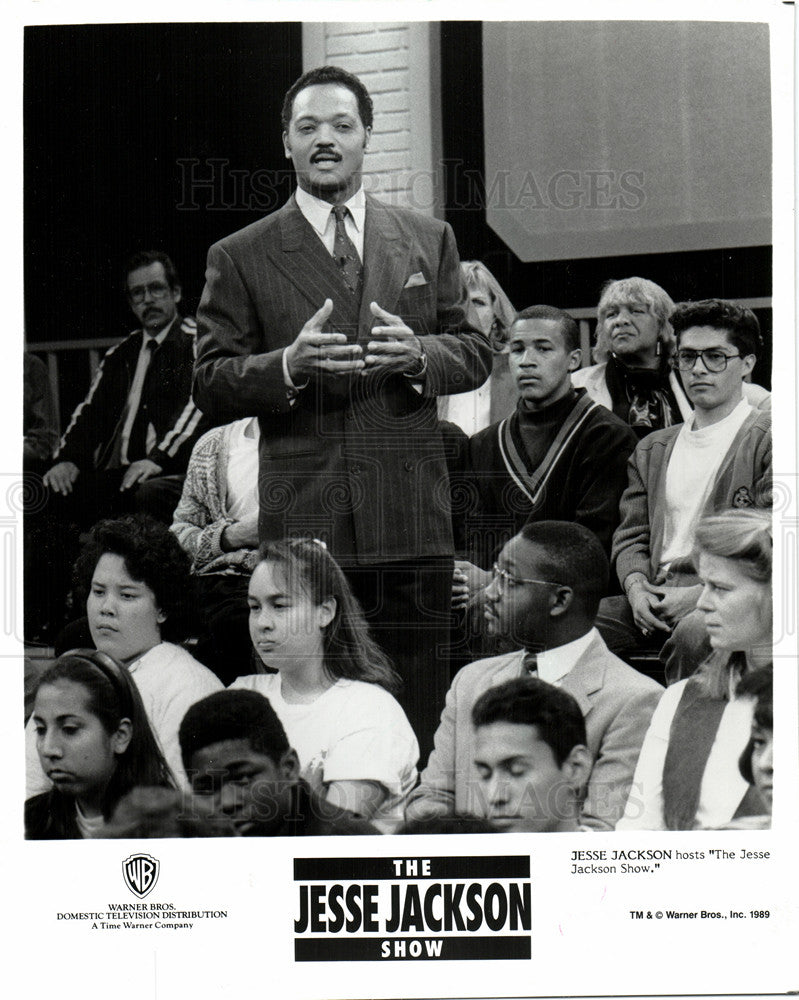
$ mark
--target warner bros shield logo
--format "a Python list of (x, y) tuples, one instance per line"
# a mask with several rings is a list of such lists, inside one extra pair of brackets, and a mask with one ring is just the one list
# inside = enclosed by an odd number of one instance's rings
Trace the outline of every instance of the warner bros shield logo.
[(122, 864), (124, 880), (127, 886), (138, 898), (142, 899), (150, 893), (157, 883), (160, 869), (160, 864), (159, 860), (147, 854), (139, 853), (129, 856)]

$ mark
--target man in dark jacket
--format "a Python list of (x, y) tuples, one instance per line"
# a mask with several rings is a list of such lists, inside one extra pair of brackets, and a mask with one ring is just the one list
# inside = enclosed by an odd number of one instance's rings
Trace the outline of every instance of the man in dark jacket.
[(40, 510), (28, 514), (27, 537), (32, 559), (48, 566), (51, 616), (59, 617), (79, 533), (103, 517), (113, 517), (131, 509), (153, 515), (168, 524), (180, 496), (184, 474), (194, 441), (205, 428), (201, 413), (191, 399), (195, 325), (193, 318), (182, 319), (177, 311), (182, 292), (174, 266), (165, 252), (143, 251), (130, 258), (125, 271), (127, 300), (141, 327), (106, 352), (84, 400), (77, 406), (54, 454), (54, 463), (45, 474), (46, 502)]
[[(178, 307), (182, 292), (173, 264), (165, 253), (147, 250), (132, 257), (126, 269), (126, 292), (130, 307), (143, 326), (107, 352), (96, 373), (88, 393), (73, 414), (54, 455), (55, 463), (44, 476), (45, 484), (60, 496), (102, 494), (102, 507), (83, 516), (91, 524), (98, 516), (115, 514), (123, 502), (114, 498), (114, 492), (134, 496), (136, 508), (159, 515), (161, 503), (175, 507), (181, 485), (157, 480), (184, 473), (202, 419), (190, 396), (194, 351), (194, 320), (179, 318)], [(171, 523), (171, 508), (165, 521)]]
[(522, 311), (511, 326), (508, 343), (509, 368), (519, 394), (518, 405), (512, 416), (477, 433), (469, 440), (469, 467), (465, 474), (453, 475), (453, 508), (459, 505), (464, 519), (466, 560), (457, 562), (453, 595), (455, 605), (465, 606), (491, 581), (491, 566), (503, 545), (527, 523), (552, 520), (573, 521), (591, 530), (608, 555), (619, 517), (618, 503), (626, 482), (626, 463), (637, 442), (633, 431), (611, 412), (591, 399), (583, 389), (573, 389), (569, 376), (580, 362), (579, 331), (571, 315), (549, 305), (536, 305)]

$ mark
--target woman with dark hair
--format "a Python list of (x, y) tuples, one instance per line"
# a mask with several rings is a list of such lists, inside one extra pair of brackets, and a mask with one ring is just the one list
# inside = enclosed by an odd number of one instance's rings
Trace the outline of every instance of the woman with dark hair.
[[(222, 688), (221, 681), (176, 643), (186, 638), (191, 594), (188, 558), (165, 524), (143, 515), (133, 515), (114, 520), (101, 521), (95, 526), (75, 565), (76, 588), (85, 597), (89, 631), (95, 648), (113, 657), (129, 671), (141, 696), (150, 725), (179, 784), (186, 788), (177, 736), (179, 725), (187, 709), (202, 697)], [(28, 745), (28, 795), (48, 787)]]
[(400, 682), (384, 654), (370, 636), (361, 609), (344, 574), (321, 541), (295, 540), (264, 544), (249, 586), (250, 636), (265, 667), (274, 672), (237, 678), (230, 687), (253, 689), (268, 698), (285, 729), (291, 746), (297, 753), (304, 778), (333, 803), (361, 815), (385, 831), (401, 820), (403, 801), (415, 782), (419, 752), (416, 738), (403, 710), (393, 696)]
[(749, 740), (738, 761), (739, 770), (743, 778), (756, 791), (762, 806), (762, 815), (750, 820), (743, 828), (770, 828), (773, 792), (773, 670), (767, 667), (745, 674), (737, 688), (737, 697), (754, 699), (754, 710)]
[(99, 651), (75, 649), (63, 655), (41, 676), (36, 689), (32, 721), (40, 763), (53, 787), (25, 802), (26, 839), (76, 839), (96, 836), (122, 797), (139, 784), (173, 789), (173, 778), (149, 725), (142, 701), (130, 674), (109, 656)]
[(762, 812), (762, 806), (737, 764), (750, 736), (753, 700), (737, 693), (739, 682), (751, 672), (772, 663), (772, 529), (770, 512), (743, 508), (703, 519), (696, 528), (696, 559), (703, 588), (697, 607), (702, 611), (712, 652), (693, 676), (668, 687), (656, 709), (642, 747), (625, 813), (615, 829), (715, 829), (742, 818)]

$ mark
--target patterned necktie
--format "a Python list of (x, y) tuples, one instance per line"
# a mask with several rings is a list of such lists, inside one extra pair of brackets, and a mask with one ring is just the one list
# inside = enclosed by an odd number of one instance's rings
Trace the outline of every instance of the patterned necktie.
[(538, 677), (538, 672), (537, 653), (533, 651), (527, 651), (523, 658), (522, 664), (523, 670), (527, 676), (534, 677)]
[(333, 251), (336, 262), (341, 270), (344, 281), (351, 293), (355, 296), (360, 296), (361, 288), (362, 265), (356, 248), (346, 231), (345, 224), (345, 219), (349, 211), (345, 206), (333, 206), (332, 211), (335, 218), (335, 234)]

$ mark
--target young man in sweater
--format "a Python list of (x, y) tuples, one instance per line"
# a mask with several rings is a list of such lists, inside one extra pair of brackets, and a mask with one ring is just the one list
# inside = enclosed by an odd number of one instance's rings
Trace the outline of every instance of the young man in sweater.
[(472, 495), (471, 510), (464, 511), (467, 561), (457, 561), (453, 594), (454, 606), (467, 606), (491, 580), (490, 568), (502, 546), (528, 522), (551, 520), (573, 521), (590, 529), (608, 555), (613, 532), (618, 523), (618, 503), (626, 482), (626, 461), (638, 441), (633, 431), (609, 410), (593, 401), (583, 388), (573, 389), (570, 375), (580, 365), (579, 328), (570, 314), (551, 306), (537, 305), (520, 312), (509, 333), (509, 369), (518, 391), (518, 406), (511, 416), (474, 435), (469, 441), (469, 468), (462, 483), (456, 478), (454, 490)]
[(628, 464), (628, 485), (621, 499), (621, 520), (613, 540), (612, 556), (625, 597), (609, 597), (601, 603), (597, 627), (611, 650), (621, 654), (657, 637), (671, 637), (663, 653), (669, 682), (685, 677), (697, 667), (706, 648), (703, 624), (695, 609), (701, 589), (691, 563), (695, 525), (702, 516), (735, 507), (770, 505), (771, 475), (771, 412), (753, 408), (743, 394), (744, 379), (752, 372), (762, 342), (758, 321), (750, 310), (728, 301), (713, 299), (678, 305), (670, 319), (677, 341), (673, 363), (679, 370), (694, 412), (685, 423), (654, 432), (639, 443)]

